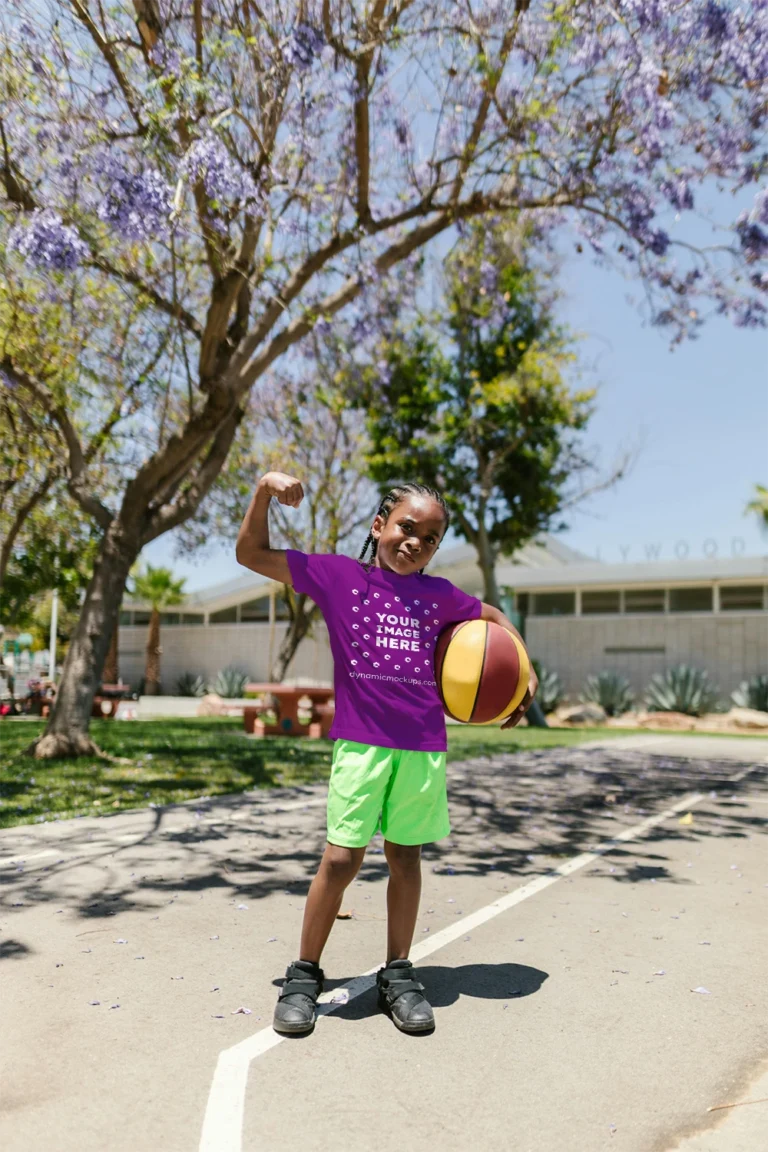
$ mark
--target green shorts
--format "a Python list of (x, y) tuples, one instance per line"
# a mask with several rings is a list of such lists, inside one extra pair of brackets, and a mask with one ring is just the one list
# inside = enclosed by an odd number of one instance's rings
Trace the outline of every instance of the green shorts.
[(335, 741), (327, 807), (327, 838), (330, 843), (346, 847), (365, 847), (379, 828), (386, 839), (395, 844), (414, 845), (429, 843), (447, 836), (450, 831), (446, 787), (446, 753), (438, 751), (419, 751), (399, 750), (340, 739)]

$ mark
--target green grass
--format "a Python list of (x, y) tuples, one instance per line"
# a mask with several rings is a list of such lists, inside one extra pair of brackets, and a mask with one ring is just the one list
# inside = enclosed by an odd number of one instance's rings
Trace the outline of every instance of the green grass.
[[(244, 737), (241, 721), (230, 719), (167, 719), (142, 722), (94, 720), (91, 732), (98, 745), (110, 755), (126, 759), (129, 763), (113, 763), (95, 758), (35, 761), (22, 751), (42, 729), (42, 722), (0, 720), (0, 828), (80, 815), (99, 815), (209, 796), (232, 794), (256, 788), (313, 783), (327, 780), (331, 767), (332, 741), (275, 737), (256, 740)], [(508, 729), (448, 726), (449, 760), (531, 748), (571, 745), (602, 737), (622, 735), (616, 728), (554, 729)]]

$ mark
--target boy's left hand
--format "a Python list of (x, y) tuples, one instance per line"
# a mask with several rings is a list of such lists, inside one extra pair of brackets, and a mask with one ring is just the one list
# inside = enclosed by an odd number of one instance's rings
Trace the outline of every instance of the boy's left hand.
[(530, 671), (529, 686), (521, 702), (515, 710), (501, 726), (502, 730), (516, 726), (525, 714), (532, 703), (538, 687), (538, 678), (532, 665)]

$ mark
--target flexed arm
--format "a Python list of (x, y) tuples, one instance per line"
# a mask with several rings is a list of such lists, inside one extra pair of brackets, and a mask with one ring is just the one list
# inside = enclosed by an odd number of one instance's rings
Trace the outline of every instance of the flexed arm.
[(236, 547), (236, 559), (241, 565), (281, 583), (293, 584), (285, 550), (270, 548), (268, 517), (270, 501), (275, 496), (282, 504), (298, 507), (305, 495), (300, 480), (279, 472), (269, 472), (260, 479), (239, 531)]

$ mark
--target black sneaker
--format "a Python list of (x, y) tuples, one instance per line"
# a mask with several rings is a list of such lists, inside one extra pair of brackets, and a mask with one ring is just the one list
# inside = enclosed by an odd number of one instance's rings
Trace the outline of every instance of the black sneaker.
[(410, 1033), (431, 1031), (435, 1025), (434, 1014), (431, 1006), (424, 995), (424, 986), (416, 980), (412, 963), (405, 958), (392, 961), (378, 971), (376, 979), (378, 990), (380, 1007), (389, 1014), (398, 1029)]
[(299, 1034), (309, 1032), (313, 1029), (315, 1022), (315, 1008), (318, 996), (323, 992), (324, 973), (317, 963), (299, 960), (287, 967), (285, 980), (274, 1011), (273, 1028), (278, 1032), (290, 1034)]

